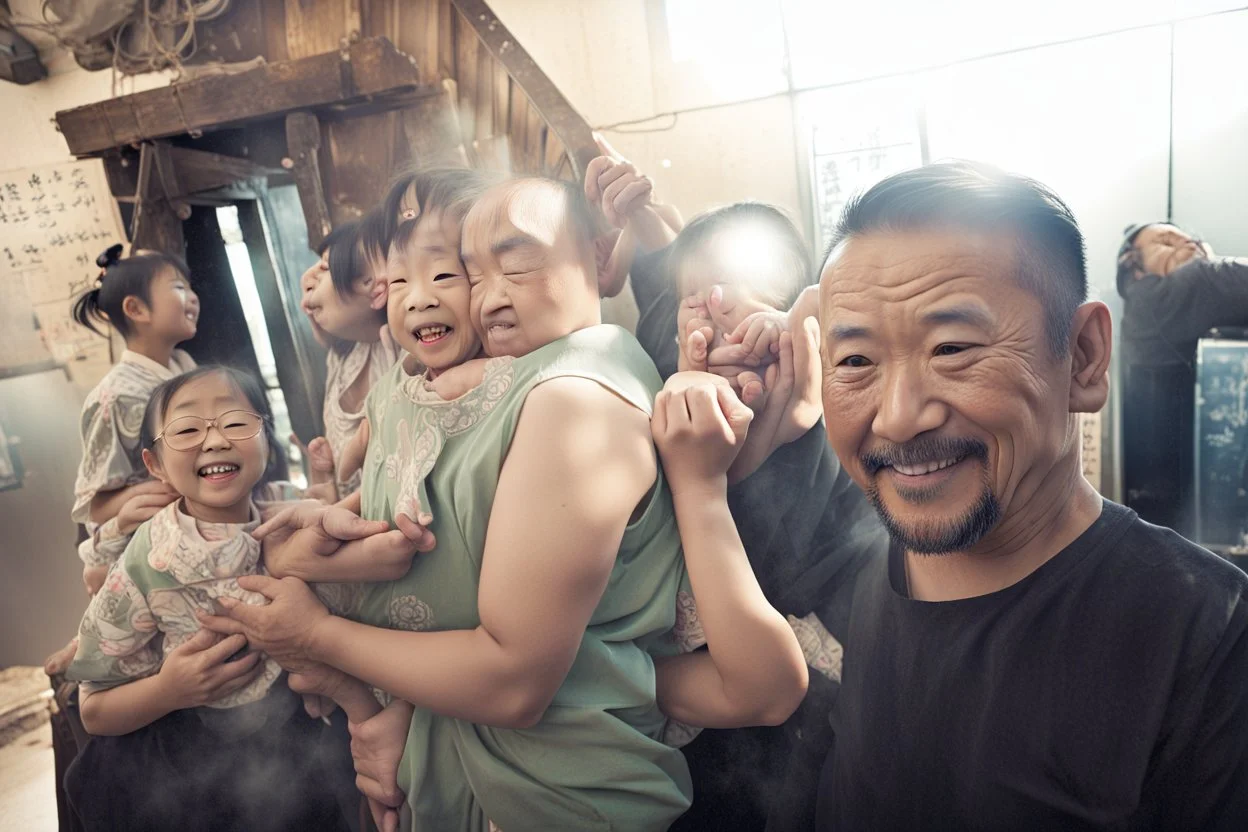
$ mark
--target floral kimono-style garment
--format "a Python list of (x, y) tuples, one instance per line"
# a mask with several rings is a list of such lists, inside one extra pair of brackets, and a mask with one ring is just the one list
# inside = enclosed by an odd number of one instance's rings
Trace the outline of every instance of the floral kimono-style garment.
[[(324, 433), (330, 447), (336, 472), (340, 461), (342, 451), (359, 429), (364, 417), (363, 407), (354, 412), (346, 410), (342, 405), (343, 398), (364, 372), (368, 373), (369, 389), (387, 373), (398, 359), (398, 351), (391, 340), (384, 337), (373, 343), (355, 342), (345, 354), (331, 348), (328, 352), (326, 363), (326, 385), (323, 409)], [(344, 497), (359, 487), (360, 475), (358, 471), (347, 480), (336, 479), (339, 496)]]
[[(243, 524), (205, 523), (185, 514), (178, 499), (138, 528), (121, 558), (112, 565), (103, 586), (91, 602), (81, 624), (77, 654), (66, 675), (88, 692), (112, 687), (157, 673), (167, 655), (202, 629), (195, 613), (218, 613), (217, 599), (227, 597), (251, 604), (263, 604), (263, 596), (239, 588), (237, 577), (260, 573), (260, 545), (249, 533), (259, 525), (259, 513), (253, 504), (250, 522)], [(208, 706), (214, 708), (230, 708), (262, 700), (281, 672), (279, 665), (266, 657), (261, 673), (248, 685)]]
[(79, 556), (88, 566), (108, 565), (116, 560), (129, 538), (112, 527), (105, 531), (101, 541), (96, 534), (99, 529), (89, 520), (89, 506), (97, 493), (114, 490), (146, 480), (149, 475), (142, 461), (139, 437), (143, 416), (151, 394), (159, 384), (196, 367), (194, 360), (184, 351), (174, 350), (169, 366), (163, 366), (141, 354), (127, 350), (84, 401), (81, 422), (83, 452), (74, 487), (74, 503), (71, 513), (72, 521), (87, 525), (91, 536), (79, 546)]

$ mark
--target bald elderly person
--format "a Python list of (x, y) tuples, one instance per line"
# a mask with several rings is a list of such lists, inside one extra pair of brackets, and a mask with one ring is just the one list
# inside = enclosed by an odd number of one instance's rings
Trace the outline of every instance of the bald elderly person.
[(832, 718), (837, 740), (820, 781), (818, 829), (839, 830), (1220, 830), (1243, 829), (1248, 807), (1248, 577), (1225, 561), (1097, 494), (1081, 474), (1077, 415), (1102, 408), (1107, 398), (1112, 324), (1105, 305), (1088, 301), (1083, 238), (1072, 213), (1056, 195), (1035, 181), (970, 163), (947, 163), (892, 175), (850, 203), (839, 221), (820, 284), (825, 416), (831, 444), (888, 529), (893, 542), (887, 560), (867, 567), (856, 588), (839, 699)]
[(1208, 244), (1173, 224), (1161, 222), (1129, 226), (1119, 252), (1117, 288), (1125, 303), (1122, 325), (1124, 483), (1127, 503), (1146, 520), (1192, 536), (1195, 524), (1193, 448), (1194, 433), (1196, 341), (1211, 329), (1221, 327), (1248, 327), (1248, 259), (1216, 256)]
[[(266, 607), (231, 606), (230, 617), (207, 622), (225, 632), (245, 632), (250, 644), (300, 676), (300, 690), (333, 698), (351, 713), (363, 683), (390, 693), (395, 702), (353, 729), (357, 770), (381, 826), (439, 831), (664, 830), (690, 806), (690, 778), (681, 752), (665, 743), (666, 715), (715, 727), (784, 722), (801, 700), (807, 677), (801, 649), (786, 620), (767, 605), (736, 538), (725, 500), (689, 471), (714, 469), (716, 463), (667, 452), (661, 468), (654, 442), (678, 432), (650, 428), (661, 383), (652, 362), (628, 331), (600, 323), (595, 253), (596, 219), (578, 186), (527, 178), (491, 187), (468, 211), (456, 247), (464, 265), (439, 260), (438, 282), (465, 281), (470, 292), (468, 318), (490, 356), (483, 383), (451, 402), (434, 401), (418, 379), (387, 377), (370, 394), (370, 441), (394, 434), (435, 456), (426, 483), (436, 545), (397, 580), (342, 593), (356, 599), (344, 617), (331, 616), (296, 575), (314, 581), (324, 530), (343, 526), (325, 519), (346, 509), (299, 509), (286, 516), (293, 533), (265, 548), (266, 565), (284, 580), (263, 579), (254, 586), (271, 600)], [(371, 447), (362, 485), (364, 519), (389, 521), (395, 516), (397, 483), (411, 473)], [(692, 527), (688, 554), (694, 590), (710, 590), (700, 621), (724, 646), (714, 654), (685, 652), (704, 641), (688, 588), (680, 528)], [(396, 282), (391, 275), (391, 309), (432, 304), (433, 298)], [(730, 463), (733, 432), (720, 444), (723, 469)], [(694, 555), (710, 567), (695, 575)]]

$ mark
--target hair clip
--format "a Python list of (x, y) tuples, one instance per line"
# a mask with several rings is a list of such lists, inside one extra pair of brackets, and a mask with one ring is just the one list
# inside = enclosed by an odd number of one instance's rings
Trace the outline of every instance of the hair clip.
[(402, 220), (409, 220), (414, 219), (419, 215), (416, 209), (409, 208), (402, 210), (401, 215)]

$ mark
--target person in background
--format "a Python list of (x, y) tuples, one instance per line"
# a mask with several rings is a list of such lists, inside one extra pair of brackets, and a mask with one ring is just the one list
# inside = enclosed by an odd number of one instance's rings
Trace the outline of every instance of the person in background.
[(374, 282), (385, 279), (381, 277), (383, 258), (369, 255), (364, 246), (359, 222), (340, 224), (319, 246), (320, 260), (301, 276), (302, 308), (311, 322), (314, 336), (327, 350), (325, 396), (323, 406), (324, 436), (313, 439), (307, 446), (310, 467), (317, 476), (332, 472), (337, 497), (344, 497), (359, 487), (359, 475), (344, 477), (337, 474), (344, 448), (359, 430), (363, 417), (363, 402), (370, 388), (399, 358), (393, 341), (384, 335), (385, 311), (374, 304)]
[(118, 558), (134, 528), (177, 497), (169, 488), (150, 478), (142, 462), (138, 439), (143, 410), (152, 391), (159, 384), (196, 366), (194, 360), (176, 346), (196, 336), (200, 301), (191, 287), (187, 266), (181, 261), (163, 253), (144, 251), (122, 260), (120, 244), (101, 255), (102, 270), (97, 286), (83, 293), (75, 302), (72, 315), (78, 323), (107, 338), (98, 325), (111, 326), (125, 340), (126, 348), (118, 361), (88, 395), (83, 405), (82, 430), (83, 455), (75, 483), (71, 520), (86, 525), (91, 538), (80, 546), (79, 555), (84, 559), (84, 580), (89, 594), (95, 595), (110, 564)]
[(1172, 528), (1190, 538), (1194, 532), (1194, 473), (1193, 462), (1196, 341), (1212, 328), (1248, 326), (1248, 259), (1215, 256), (1208, 244), (1170, 223), (1137, 224), (1127, 228), (1118, 258), (1117, 288), (1125, 303), (1122, 325), (1124, 490), (1127, 504), (1147, 521)]
[[(651, 181), (602, 141), (605, 153), (587, 166), (586, 194), (623, 233), (611, 261), (625, 268), (640, 312), (636, 335), (666, 380), (681, 370), (706, 370), (729, 379), (743, 395), (747, 386), (768, 387), (750, 404), (757, 412), (729, 479), (728, 505), (750, 563), (769, 603), (790, 620), (812, 670), (805, 702), (783, 726), (704, 731), (684, 748), (694, 785), (694, 804), (672, 829), (801, 830), (813, 826), (819, 770), (833, 740), (828, 717), (836, 699), (855, 577), (867, 561), (885, 557), (888, 538), (868, 503), (828, 446), (822, 426), (817, 356), (782, 372), (780, 338), (792, 344), (792, 355), (801, 356), (807, 318), (818, 311), (809, 252), (796, 229), (780, 210), (758, 203), (743, 203), (707, 212), (683, 228), (678, 212), (654, 201)], [(603, 292), (620, 289), (622, 279), (604, 284)], [(754, 324), (774, 325), (757, 332), (746, 342)]]
[(820, 289), (825, 419), (831, 446), (875, 507), (893, 542), (887, 560), (869, 563), (859, 578), (852, 607), (841, 690), (833, 715), (836, 742), (823, 768), (817, 829), (923, 829), (1240, 830), (1248, 811), (1248, 577), (1228, 562), (1100, 496), (1081, 473), (1078, 414), (1100, 411), (1108, 396), (1112, 335), (1109, 309), (1088, 300), (1083, 236), (1069, 207), (1040, 183), (984, 165), (950, 161), (888, 176), (847, 205), (835, 230)]

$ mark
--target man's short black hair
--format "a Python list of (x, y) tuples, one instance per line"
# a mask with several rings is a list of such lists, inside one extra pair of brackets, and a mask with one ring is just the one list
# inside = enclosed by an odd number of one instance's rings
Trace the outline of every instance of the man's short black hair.
[(1074, 312), (1088, 297), (1084, 239), (1072, 211), (1052, 190), (1032, 179), (980, 163), (964, 161), (934, 163), (890, 176), (849, 201), (830, 238), (829, 254), (846, 240), (876, 232), (911, 231), (926, 229), (950, 229), (977, 232), (1006, 232), (1016, 237), (1016, 276), (1020, 283), (1040, 299), (1046, 310), (1045, 331), (1052, 351), (1059, 356), (1067, 355)]

